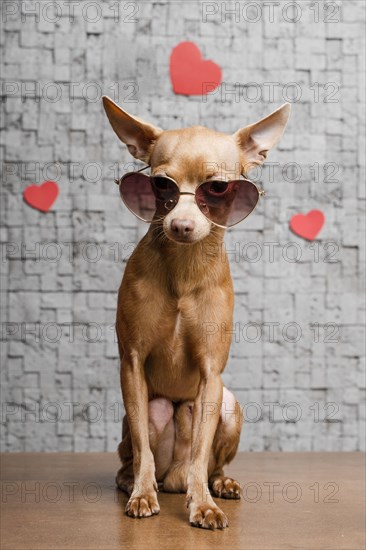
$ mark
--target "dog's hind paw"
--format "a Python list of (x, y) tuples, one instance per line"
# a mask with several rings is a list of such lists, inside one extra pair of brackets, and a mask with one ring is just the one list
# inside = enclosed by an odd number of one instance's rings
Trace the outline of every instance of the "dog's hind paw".
[(211, 487), (211, 491), (213, 496), (221, 498), (230, 499), (240, 499), (241, 495), (240, 496), (241, 489), (239, 483), (233, 479), (228, 477), (218, 477), (212, 482)]
[(117, 486), (120, 490), (125, 492), (129, 496), (132, 494), (134, 485), (134, 481), (133, 477), (127, 477), (122, 474), (121, 475), (119, 471), (118, 473), (115, 480)]

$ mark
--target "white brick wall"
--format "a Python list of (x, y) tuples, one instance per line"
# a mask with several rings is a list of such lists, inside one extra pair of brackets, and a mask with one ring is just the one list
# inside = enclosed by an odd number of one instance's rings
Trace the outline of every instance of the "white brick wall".
[[(99, 101), (102, 91), (118, 100), (128, 110), (166, 129), (199, 123), (229, 133), (268, 114), (285, 100), (293, 98), (292, 119), (279, 148), (272, 153), (260, 179), (269, 194), (256, 214), (227, 235), (236, 293), (234, 341), (224, 379), (240, 400), (247, 418), (240, 448), (248, 450), (364, 450), (365, 417), (364, 336), (365, 304), (362, 294), (365, 270), (364, 233), (365, 188), (364, 141), (365, 74), (363, 32), (365, 4), (362, 0), (342, 2), (295, 1), (296, 13), (287, 1), (271, 2), (97, 2), (82, 0), (73, 13), (68, 3), (55, 1), (2, 2), (2, 32), (3, 64), (1, 149), (3, 222), (2, 233), (2, 395), (1, 442), (4, 450), (115, 450), (120, 436), (122, 410), (119, 386), (117, 349), (113, 329), (117, 291), (126, 260), (146, 228), (121, 206), (113, 177), (131, 168), (129, 156), (111, 131)], [(195, 41), (205, 56), (222, 65), (224, 83), (216, 93), (206, 98), (174, 96), (169, 79), (169, 56), (172, 48), (183, 40)], [(60, 195), (51, 212), (45, 215), (25, 206), (21, 195), (26, 186), (49, 179), (58, 180)], [(311, 245), (291, 234), (287, 226), (292, 214), (321, 208), (327, 220), (315, 244)]]

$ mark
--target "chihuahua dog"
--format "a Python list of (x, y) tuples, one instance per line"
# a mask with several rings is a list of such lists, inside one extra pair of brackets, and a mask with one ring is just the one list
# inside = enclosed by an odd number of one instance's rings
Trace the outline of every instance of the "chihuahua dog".
[(121, 363), (120, 376), (125, 410), (119, 454), (122, 464), (116, 479), (117, 486), (130, 495), (125, 512), (134, 519), (159, 514), (158, 487), (167, 492), (186, 492), (190, 525), (211, 529), (228, 527), (228, 519), (211, 497), (240, 499), (240, 484), (224, 475), (223, 466), (233, 460), (238, 447), (242, 423), (242, 411), (233, 394), (223, 386), (221, 375), (228, 359), (230, 340), (214, 327), (225, 327), (228, 333), (232, 326), (234, 295), (228, 260), (222, 249), (225, 229), (244, 219), (254, 208), (263, 192), (246, 178), (251, 167), (262, 164), (268, 152), (281, 138), (290, 114), (290, 105), (286, 104), (265, 118), (230, 135), (199, 126), (165, 131), (125, 112), (108, 97), (103, 97), (104, 108), (113, 129), (132, 155), (150, 167), (150, 176), (139, 171), (127, 174), (118, 182), (122, 199), (135, 215), (150, 223), (149, 229), (134, 251), (127, 264), (119, 292), (116, 325)]

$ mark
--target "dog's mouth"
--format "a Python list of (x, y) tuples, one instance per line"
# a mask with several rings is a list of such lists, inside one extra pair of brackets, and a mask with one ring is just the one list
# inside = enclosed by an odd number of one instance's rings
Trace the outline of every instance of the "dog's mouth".
[(197, 237), (191, 234), (177, 234), (173, 232), (170, 230), (165, 230), (164, 228), (164, 233), (169, 240), (179, 244), (186, 245), (188, 245), (196, 243), (201, 240), (201, 237)]

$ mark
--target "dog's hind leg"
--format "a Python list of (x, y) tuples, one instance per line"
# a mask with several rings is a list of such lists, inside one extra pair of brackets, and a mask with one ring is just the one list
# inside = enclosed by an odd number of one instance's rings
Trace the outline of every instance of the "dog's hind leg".
[(177, 405), (174, 416), (175, 432), (174, 452), (172, 461), (163, 483), (163, 490), (167, 492), (174, 492), (178, 493), (187, 491), (187, 479), (191, 458), (192, 417), (193, 401), (186, 401)]
[(213, 444), (210, 458), (208, 471), (209, 477), (209, 487), (213, 496), (228, 499), (240, 499), (240, 486), (237, 481), (224, 475), (223, 466), (233, 460), (238, 448), (243, 418), (242, 411), (239, 404), (232, 393), (224, 387), (223, 390), (223, 399), (221, 415)]
[[(221, 414), (211, 451), (208, 468), (209, 482), (209, 487), (213, 495), (217, 497), (235, 499), (240, 498), (240, 485), (234, 480), (224, 475), (223, 466), (233, 460), (238, 447), (242, 423), (242, 412), (239, 404), (232, 393), (224, 387)], [(169, 492), (185, 492), (187, 488), (187, 479), (191, 457), (191, 442), (193, 402), (186, 401), (177, 406), (174, 417), (175, 423), (175, 442), (173, 459), (163, 483), (163, 490)]]
[(130, 496), (132, 492), (134, 483), (133, 464), (133, 458), (131, 436), (126, 414), (123, 419), (122, 428), (122, 440), (118, 447), (118, 452), (122, 465), (118, 472), (116, 478), (116, 483), (119, 489), (126, 492)]

